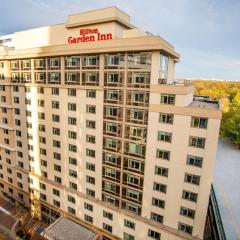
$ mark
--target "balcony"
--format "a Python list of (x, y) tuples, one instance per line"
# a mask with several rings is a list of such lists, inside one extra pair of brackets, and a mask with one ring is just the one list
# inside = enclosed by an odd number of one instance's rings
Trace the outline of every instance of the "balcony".
[(126, 125), (125, 132), (125, 138), (131, 140), (136, 141), (141, 143), (145, 143), (147, 135), (147, 128), (132, 126)]
[(119, 137), (123, 136), (122, 135), (122, 125), (120, 124), (118, 124), (114, 122), (104, 122), (104, 126), (103, 133), (105, 135)]
[(70, 85), (79, 85), (80, 83), (80, 73), (76, 72), (66, 72), (65, 75), (65, 84)]
[(137, 124), (147, 125), (148, 117), (148, 112), (147, 110), (135, 109), (126, 109), (126, 122)]
[(133, 143), (129, 142), (125, 142), (124, 147), (124, 154), (128, 156), (134, 157), (142, 159), (145, 159), (146, 147), (145, 145), (141, 144)]
[(117, 69), (124, 68), (125, 66), (125, 54), (118, 53), (120, 54), (106, 54), (105, 57), (105, 69)]
[(149, 92), (143, 91), (142, 92), (138, 91), (127, 91), (127, 95), (126, 102), (127, 105), (135, 106), (148, 107), (149, 103)]
[(122, 107), (108, 106), (104, 106), (104, 119), (108, 120), (121, 121), (122, 121), (123, 117), (123, 112)]
[(46, 82), (46, 73), (42, 72), (36, 72), (35, 75), (35, 82), (41, 84), (46, 84), (47, 80)]
[(118, 90), (105, 90), (104, 93), (104, 101), (105, 103), (116, 104), (122, 104), (123, 102), (123, 92)]
[(123, 85), (124, 73), (122, 72), (105, 72), (104, 75), (104, 86), (113, 87), (122, 87)]
[(97, 72), (83, 72), (82, 75), (82, 85), (91, 86), (91, 85), (94, 86), (98, 86), (99, 84), (99, 73)]
[(120, 140), (117, 140), (112, 138), (108, 138), (104, 137), (103, 142), (103, 149), (108, 151), (113, 152), (120, 153), (122, 148), (122, 145)]
[(130, 72), (128, 73), (127, 82), (127, 87), (136, 88), (149, 88), (150, 86), (150, 73), (146, 72)]

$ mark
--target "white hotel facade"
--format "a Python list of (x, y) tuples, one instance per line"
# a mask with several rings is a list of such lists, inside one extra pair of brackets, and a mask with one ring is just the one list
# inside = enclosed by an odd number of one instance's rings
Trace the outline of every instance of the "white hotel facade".
[(60, 216), (64, 216), (75, 221), (98, 234), (99, 239), (123, 239), (127, 240), (156, 239), (170, 240), (183, 239), (202, 239), (206, 217), (221, 116), (221, 111), (219, 103), (206, 98), (193, 96), (194, 87), (189, 82), (175, 83), (174, 78), (174, 68), (179, 59), (179, 55), (169, 43), (160, 37), (147, 34), (132, 25), (129, 16), (117, 8), (112, 7), (103, 9), (70, 15), (66, 23), (17, 32), (7, 37), (0, 37), (0, 119), (0, 190), (3, 195), (8, 196), (29, 207), (33, 213), (49, 225)]

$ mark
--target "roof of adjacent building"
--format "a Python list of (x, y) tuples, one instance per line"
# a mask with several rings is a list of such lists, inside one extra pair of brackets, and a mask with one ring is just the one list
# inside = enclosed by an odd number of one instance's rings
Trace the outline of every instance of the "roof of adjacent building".
[(240, 150), (232, 144), (229, 139), (220, 139), (218, 145), (213, 183), (214, 188), (223, 225), (226, 236), (226, 239), (232, 240), (236, 240), (240, 239), (240, 209), (239, 205), (240, 201), (240, 193), (239, 188), (240, 180), (240, 176), (239, 172), (240, 168)]
[(69, 219), (62, 217), (57, 220), (45, 230), (44, 235), (44, 237), (48, 239), (61, 240), (67, 240), (65, 239), (72, 240), (91, 240), (96, 239), (97, 235), (97, 234), (90, 230), (76, 223)]
[(195, 107), (204, 108), (208, 108), (219, 109), (220, 107), (220, 102), (218, 101), (213, 100), (209, 97), (205, 96), (194, 96), (193, 102), (192, 102), (190, 106)]

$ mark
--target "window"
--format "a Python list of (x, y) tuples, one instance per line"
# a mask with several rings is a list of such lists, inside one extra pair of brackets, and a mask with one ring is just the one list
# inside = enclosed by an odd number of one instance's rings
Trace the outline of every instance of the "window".
[(68, 206), (68, 212), (74, 215), (76, 214), (76, 210), (73, 208)]
[(195, 215), (195, 211), (191, 209), (183, 207), (181, 207), (180, 211), (180, 215), (181, 215), (194, 219)]
[(85, 221), (92, 223), (93, 223), (93, 217), (90, 216), (86, 214), (84, 214), (84, 217)]
[(112, 226), (109, 225), (105, 223), (103, 223), (103, 229), (109, 232), (112, 232)]
[(187, 173), (185, 173), (185, 182), (190, 183), (195, 185), (199, 185), (200, 183), (200, 176), (195, 175)]
[(123, 240), (135, 240), (134, 236), (133, 236), (129, 234), (124, 232), (124, 235)]
[(60, 105), (59, 106), (59, 101), (52, 101), (52, 108), (55, 109), (59, 109)]
[(95, 178), (90, 176), (86, 176), (86, 182), (91, 184), (95, 185)]
[(69, 176), (76, 178), (77, 178), (77, 172), (73, 170), (70, 169), (69, 172)]
[(58, 115), (52, 114), (52, 121), (55, 122), (60, 122), (60, 116)]
[(53, 205), (54, 205), (59, 208), (60, 208), (60, 202), (54, 199), (53, 200)]
[(175, 95), (167, 94), (161, 94), (161, 101), (159, 101), (163, 104), (167, 104), (174, 105), (175, 103)]
[(61, 160), (61, 154), (54, 152), (53, 153), (53, 158), (57, 160)]
[(22, 179), (22, 174), (18, 172), (17, 173), (17, 177), (21, 179)]
[(38, 118), (42, 120), (46, 119), (45, 118), (45, 113), (41, 112), (38, 112)]
[(154, 239), (159, 240), (160, 240), (161, 236), (161, 234), (157, 232), (150, 229), (148, 231), (148, 236)]
[(77, 137), (77, 133), (72, 131), (68, 131), (68, 138), (72, 139), (76, 139)]
[(199, 167), (201, 168), (202, 167), (202, 163), (203, 159), (202, 157), (193, 156), (191, 155), (187, 155), (187, 165), (189, 165)]
[(168, 168), (160, 167), (159, 166), (155, 166), (155, 173), (156, 175), (160, 175), (166, 177), (168, 177)]
[(86, 149), (86, 156), (93, 157), (94, 159), (95, 155), (95, 150), (90, 149)]
[(56, 164), (54, 164), (54, 170), (58, 172), (61, 172), (61, 166)]
[(193, 202), (197, 202), (197, 199), (198, 195), (199, 194), (195, 193), (189, 191), (183, 190), (182, 197), (183, 199), (188, 200)]
[(182, 231), (189, 234), (192, 234), (193, 227), (184, 223), (179, 222), (178, 226), (178, 230)]
[(86, 163), (86, 169), (91, 171), (95, 172), (95, 164), (87, 162)]
[(75, 158), (69, 157), (69, 164), (76, 165), (77, 165), (77, 159)]
[(95, 129), (96, 127), (96, 122), (95, 121), (87, 120), (86, 121), (86, 127), (88, 128)]
[(52, 95), (59, 95), (59, 88), (52, 88)]
[(90, 196), (95, 197), (95, 191), (91, 189), (86, 188), (86, 194)]
[(163, 216), (155, 213), (153, 212), (151, 212), (151, 219), (157, 222), (162, 223), (163, 223)]
[(53, 194), (59, 197), (60, 195), (60, 191), (56, 189), (53, 188)]
[(79, 69), (80, 67), (80, 56), (66, 56), (65, 59), (65, 68), (68, 69)]
[(60, 184), (62, 183), (61, 178), (56, 176), (54, 176), (54, 181)]
[(207, 118), (197, 117), (192, 117), (191, 122), (191, 127), (202, 128), (206, 129), (207, 127), (208, 120)]
[(56, 140), (53, 140), (53, 147), (55, 147), (60, 148), (61, 146), (60, 141)]
[(159, 77), (159, 81), (160, 85), (162, 83), (166, 83), (167, 78), (168, 74), (168, 67), (169, 57), (161, 53), (160, 54), (160, 64), (159, 68), (160, 66)]
[(168, 151), (163, 150), (159, 149), (157, 149), (156, 157), (160, 159), (166, 160), (170, 160), (170, 152)]
[(59, 85), (61, 80), (61, 76), (60, 72), (48, 72), (48, 83), (51, 84), (58, 83)]
[(129, 220), (125, 219), (124, 220), (124, 226), (132, 229), (135, 229), (135, 223)]
[(60, 136), (60, 129), (58, 128), (53, 127), (52, 130), (53, 135), (57, 135)]
[(205, 146), (205, 138), (195, 137), (190, 136), (189, 139), (189, 146), (194, 147), (200, 148), (204, 148)]
[(164, 193), (166, 193), (167, 189), (167, 186), (164, 184), (159, 183), (155, 182), (154, 181), (153, 190), (158, 191)]
[(141, 165), (140, 161), (131, 159), (129, 159), (128, 162), (128, 167), (132, 169), (141, 170)]
[(44, 59), (35, 59), (34, 62), (34, 68), (37, 69), (44, 69), (46, 65), (46, 60)]
[(108, 218), (109, 220), (113, 220), (113, 214), (104, 210), (103, 211), (103, 216), (104, 218)]
[(96, 139), (95, 141), (95, 136), (91, 135), (86, 135), (86, 142), (93, 143), (95, 143)]
[(59, 69), (60, 69), (61, 61), (60, 63), (60, 58), (56, 57), (51, 57), (53, 58), (48, 58), (47, 61), (48, 65), (48, 69), (54, 69), (52, 70)]
[(76, 202), (74, 197), (69, 195), (68, 196), (68, 201), (74, 204), (76, 203), (74, 202)]
[(86, 90), (86, 94), (87, 98), (96, 98), (96, 90)]
[(76, 89), (68, 89), (68, 96), (74, 96), (75, 98), (76, 94)]
[(41, 199), (45, 201), (46, 201), (46, 195), (42, 193), (40, 193), (40, 199)]
[(41, 166), (47, 167), (47, 161), (45, 160), (41, 160)]
[(73, 183), (74, 182), (69, 182), (69, 187), (75, 190), (77, 190), (77, 184)]
[(84, 208), (92, 212), (93, 212), (93, 205), (92, 205), (88, 203), (84, 202)]
[(161, 141), (167, 142), (171, 143), (172, 139), (172, 133), (159, 131), (158, 134), (158, 140)]
[(145, 152), (144, 146), (138, 145), (140, 144), (129, 143), (129, 153), (140, 155), (143, 155)]
[(96, 106), (92, 105), (87, 105), (86, 107), (86, 111), (87, 113), (91, 113), (95, 114), (96, 112)]
[(77, 106), (76, 108), (76, 103), (68, 103), (68, 110), (71, 111), (76, 111), (76, 110)]
[(42, 94), (44, 94), (44, 88), (42, 87), (38, 87), (37, 89), (37, 93)]
[(131, 184), (134, 184), (140, 186), (140, 177), (138, 176), (133, 175), (129, 173), (127, 175), (127, 182)]
[(70, 117), (68, 117), (68, 124), (71, 125), (76, 125), (77, 121), (76, 118)]
[(162, 208), (164, 209), (165, 207), (165, 201), (161, 200), (162, 199), (154, 198), (153, 196), (152, 201), (152, 205), (157, 207)]
[(72, 144), (69, 144), (69, 151), (74, 152), (76, 153), (77, 151), (77, 146)]
[(99, 65), (99, 55), (84, 55), (86, 56), (82, 56), (82, 65), (84, 68), (89, 67), (95, 67)]
[(46, 138), (41, 136), (39, 136), (39, 142), (45, 144), (46, 144)]
[(40, 188), (41, 189), (46, 190), (46, 185), (40, 182), (39, 184)]
[(160, 123), (173, 124), (174, 115), (172, 114), (160, 113), (159, 116), (159, 121)]
[(45, 132), (45, 125), (39, 124), (39, 129), (38, 127), (39, 131), (44, 132)]

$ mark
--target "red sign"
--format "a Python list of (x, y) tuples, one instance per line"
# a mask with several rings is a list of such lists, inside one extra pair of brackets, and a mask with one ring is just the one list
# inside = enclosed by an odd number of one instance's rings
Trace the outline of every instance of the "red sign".
[(73, 36), (68, 37), (68, 44), (72, 44), (86, 42), (91, 42), (104, 40), (108, 40), (112, 39), (112, 33), (102, 34), (100, 33), (98, 28), (94, 28), (94, 29), (89, 28), (87, 29), (81, 29), (78, 37), (71, 37)]

